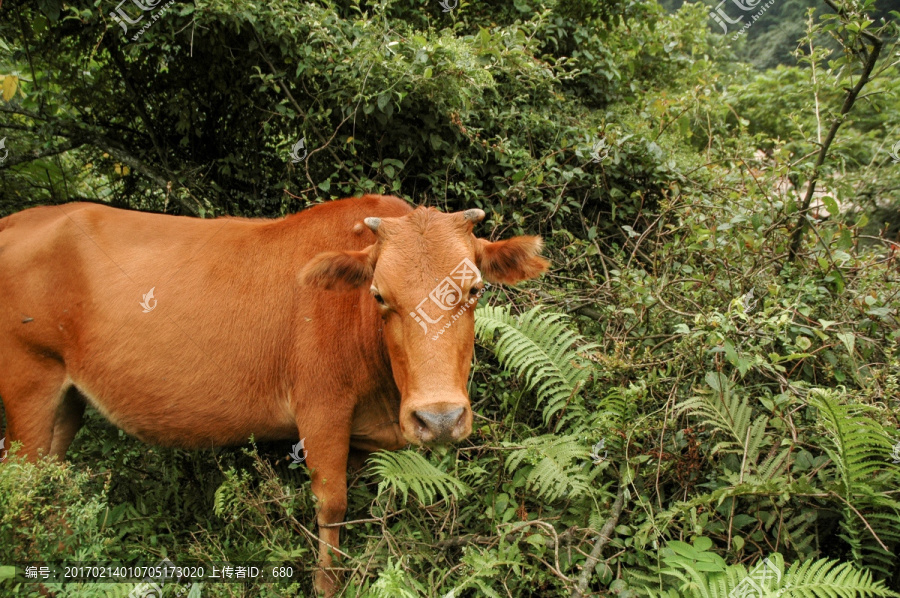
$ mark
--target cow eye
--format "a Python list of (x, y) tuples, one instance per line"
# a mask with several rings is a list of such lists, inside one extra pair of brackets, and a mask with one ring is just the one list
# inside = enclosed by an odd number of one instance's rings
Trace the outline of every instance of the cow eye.
[(374, 285), (372, 285), (369, 290), (375, 300), (379, 305), (384, 306), (385, 302), (382, 296)]
[(469, 291), (470, 296), (475, 296), (479, 294), (481, 290), (481, 288), (477, 287), (471, 287)]

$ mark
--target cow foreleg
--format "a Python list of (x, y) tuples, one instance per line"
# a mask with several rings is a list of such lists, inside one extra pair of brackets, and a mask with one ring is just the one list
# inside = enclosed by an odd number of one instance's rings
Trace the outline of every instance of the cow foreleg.
[(307, 452), (307, 463), (311, 471), (312, 490), (318, 501), (319, 549), (318, 568), (315, 579), (315, 590), (328, 596), (333, 596), (339, 584), (340, 575), (331, 569), (334, 559), (339, 556), (339, 547), (340, 527), (331, 527), (332, 524), (340, 524), (344, 519), (347, 506), (347, 480), (346, 476), (349, 445), (349, 431), (346, 440), (341, 442), (332, 434), (319, 434), (305, 437), (305, 448)]

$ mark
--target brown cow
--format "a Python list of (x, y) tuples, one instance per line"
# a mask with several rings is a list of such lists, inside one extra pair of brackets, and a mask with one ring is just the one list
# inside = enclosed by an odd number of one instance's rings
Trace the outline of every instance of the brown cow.
[(540, 275), (547, 267), (538, 236), (490, 242), (472, 236), (472, 227), (485, 216), (480, 209), (447, 215), (431, 208), (414, 209), (396, 197), (370, 195), (326, 203), (277, 221), (228, 218), (205, 220), (119, 210), (100, 205), (80, 203), (33, 208), (0, 220), (0, 394), (6, 410), (9, 442), (20, 441), (28, 459), (45, 454), (62, 458), (80, 426), (86, 402), (119, 427), (146, 442), (191, 449), (244, 443), (252, 435), (259, 440), (304, 440), (320, 524), (318, 590), (331, 594), (336, 586), (329, 549), (339, 546), (339, 523), (345, 515), (347, 455), (418, 444), (460, 441), (471, 432), (472, 417), (466, 387), (473, 349), (474, 309), (464, 309), (483, 285), (474, 263), (488, 282), (513, 283)]

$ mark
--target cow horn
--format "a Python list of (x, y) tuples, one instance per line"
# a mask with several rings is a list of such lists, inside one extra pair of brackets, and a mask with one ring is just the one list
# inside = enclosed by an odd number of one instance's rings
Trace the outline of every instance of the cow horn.
[(372, 232), (376, 232), (381, 224), (381, 219), (376, 217), (369, 217), (364, 219), (365, 225), (370, 228)]
[(485, 212), (480, 209), (475, 208), (467, 210), (463, 213), (465, 220), (475, 223), (481, 222), (485, 217)]

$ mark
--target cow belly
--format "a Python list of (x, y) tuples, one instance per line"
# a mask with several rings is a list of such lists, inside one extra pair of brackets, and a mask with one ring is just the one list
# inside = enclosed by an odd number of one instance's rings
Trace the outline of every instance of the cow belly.
[(124, 385), (125, 391), (107, 388), (100, 384), (93, 384), (81, 379), (71, 379), (70, 384), (76, 388), (90, 405), (94, 407), (109, 421), (129, 434), (145, 442), (161, 446), (195, 449), (241, 444), (247, 442), (251, 436), (258, 440), (296, 439), (298, 435), (296, 425), (290, 417), (278, 416), (269, 409), (251, 408), (251, 403), (244, 397), (204, 394), (196, 394), (196, 388), (183, 394), (171, 390), (164, 396), (149, 393), (139, 385), (131, 387)]
[[(60, 353), (75, 387), (110, 421), (141, 440), (160, 445), (193, 448), (241, 444), (251, 436), (261, 439), (292, 438), (298, 434), (293, 412), (289, 410), (279, 340), (283, 326), (280, 314), (287, 310), (270, 309), (260, 317), (255, 313), (265, 301), (251, 295), (226, 292), (218, 287), (219, 280), (208, 281), (202, 290), (191, 287), (188, 279), (205, 280), (208, 273), (190, 263), (168, 282), (157, 283), (154, 299), (146, 313), (141, 307), (141, 289), (149, 290), (155, 284), (149, 280), (139, 287), (111, 270), (93, 278), (79, 294), (91, 298), (70, 311), (72, 332), (68, 335), (64, 321)], [(276, 304), (280, 297), (272, 293), (271, 301)]]

